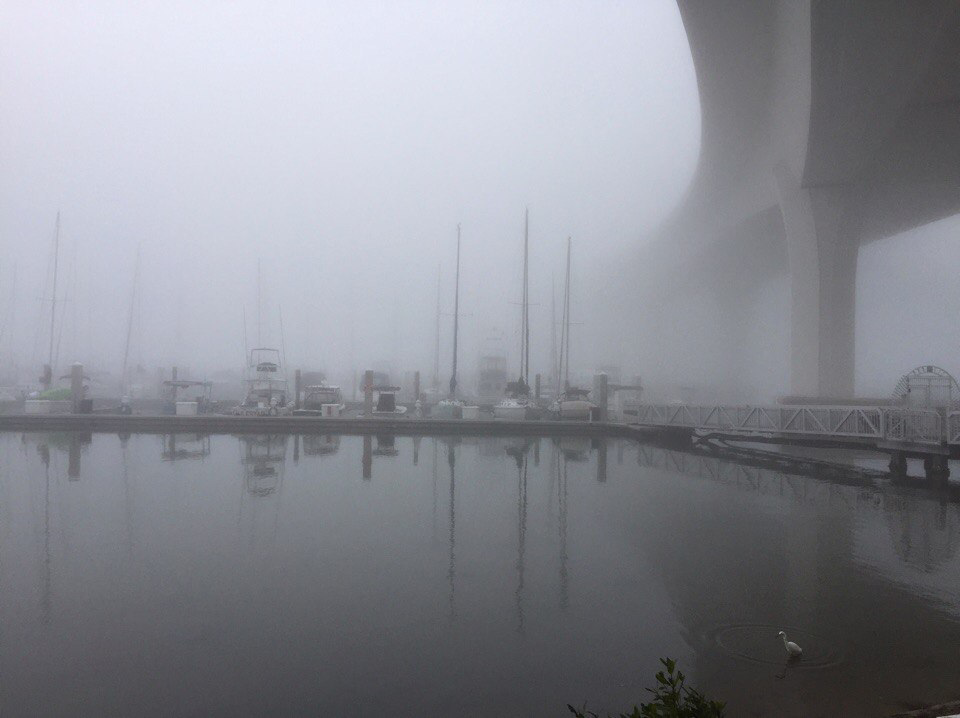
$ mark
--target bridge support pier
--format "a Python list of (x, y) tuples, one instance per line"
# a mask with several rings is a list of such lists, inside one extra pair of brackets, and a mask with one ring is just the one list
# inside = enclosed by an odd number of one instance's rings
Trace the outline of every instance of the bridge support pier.
[(852, 397), (854, 393), (855, 282), (860, 229), (860, 212), (856, 194), (850, 186), (803, 187), (784, 162), (774, 169), (774, 174), (785, 231), (791, 287), (791, 392), (799, 396), (842, 398)]

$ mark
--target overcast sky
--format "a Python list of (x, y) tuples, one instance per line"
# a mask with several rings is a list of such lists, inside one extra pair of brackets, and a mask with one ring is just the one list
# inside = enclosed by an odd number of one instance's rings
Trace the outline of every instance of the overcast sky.
[[(142, 341), (135, 330), (133, 353), (150, 362), (236, 366), (242, 362), (244, 305), (252, 344), (256, 321), (256, 264), (262, 260), (262, 341), (279, 345), (279, 305), (291, 364), (313, 367), (347, 361), (352, 330), (357, 363), (390, 362), (397, 368), (432, 368), (438, 267), (442, 269), (443, 312), (452, 311), (455, 227), (462, 223), (464, 355), (471, 364), (487, 336), (503, 335), (506, 351), (516, 353), (523, 211), (530, 206), (535, 340), (549, 333), (551, 277), (562, 278), (563, 242), (572, 235), (577, 276), (636, 241), (678, 201), (695, 167), (699, 138), (699, 113), (692, 65), (676, 5), (666, 0), (640, 3), (253, 3), (67, 3), (11, 2), (0, 10), (0, 227), (3, 245), (3, 300), (8, 304), (13, 263), (18, 267), (17, 330), (22, 361), (39, 361), (46, 352), (45, 323), (37, 325), (56, 212), (62, 210), (61, 298), (68, 292), (61, 358), (118, 363), (123, 351), (136, 246), (142, 246)], [(535, 341), (535, 359), (547, 360), (549, 348)], [(76, 291), (69, 267), (78, 252)]]

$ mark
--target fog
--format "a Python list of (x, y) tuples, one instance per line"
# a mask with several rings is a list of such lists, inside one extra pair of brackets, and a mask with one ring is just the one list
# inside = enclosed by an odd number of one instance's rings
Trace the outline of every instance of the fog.
[[(58, 334), (60, 364), (77, 360), (118, 369), (123, 356), (137, 247), (143, 255), (130, 357), (151, 366), (177, 364), (202, 372), (243, 364), (243, 310), (250, 346), (257, 335), (257, 264), (261, 265), (261, 343), (286, 347), (289, 365), (343, 371), (350, 363), (432, 371), (438, 272), (441, 280), (444, 376), (450, 351), (456, 224), (462, 224), (462, 361), (469, 368), (488, 338), (499, 336), (508, 355), (517, 355), (524, 209), (531, 215), (531, 294), (535, 369), (547, 370), (552, 283), (561, 291), (565, 237), (574, 239), (574, 322), (588, 290), (584, 280), (636, 241), (678, 201), (696, 165), (699, 119), (692, 65), (676, 6), (666, 1), (646, 4), (477, 4), (237, 3), (196, 7), (194, 3), (6, 4), (0, 27), (0, 131), (3, 263), (4, 355), (37, 369), (47, 356), (50, 263), (56, 212), (62, 211)], [(586, 369), (599, 356), (584, 345), (575, 361)]]
[[(789, 383), (789, 291), (786, 276), (771, 276), (759, 292), (747, 335), (755, 349), (731, 360), (701, 350), (731, 319), (707, 302), (678, 304), (697, 317), (680, 332), (645, 335), (632, 291), (619, 294), (609, 288), (629, 286), (646, 241), (681, 200), (697, 167), (701, 115), (687, 38), (674, 1), (639, 3), (211, 3), (5, 3), (0, 14), (0, 358), (17, 380), (35, 376), (47, 356), (55, 217), (62, 213), (56, 339), (59, 370), (72, 361), (118, 373), (132, 314), (130, 361), (148, 367), (179, 365), (198, 377), (243, 365), (245, 345), (284, 346), (288, 365), (344, 375), (367, 366), (432, 375), (438, 282), (442, 312), (441, 377), (449, 376), (456, 225), (462, 225), (461, 366), (469, 373), (482, 352), (502, 352), (518, 363), (523, 215), (530, 208), (532, 371), (550, 373), (551, 298), (562, 291), (564, 239), (573, 238), (573, 369), (580, 373), (611, 364), (664, 384), (720, 382), (732, 361), (762, 398), (785, 392)], [(863, 248), (858, 275), (857, 390), (880, 394), (914, 364), (933, 362), (955, 371), (958, 296), (945, 268), (955, 266), (957, 221), (948, 220)], [(133, 285), (138, 250), (141, 275)]]

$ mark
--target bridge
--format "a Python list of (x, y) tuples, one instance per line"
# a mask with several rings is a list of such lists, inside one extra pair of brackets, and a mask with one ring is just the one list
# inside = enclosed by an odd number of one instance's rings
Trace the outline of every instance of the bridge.
[[(951, 0), (843, 2), (804, 0), (677, 0), (695, 70), (701, 109), (701, 152), (696, 173), (683, 202), (649, 238), (617, 295), (633, 292), (639, 311), (636, 350), (648, 376), (657, 381), (696, 376), (711, 385), (749, 387), (747, 366), (771, 363), (769, 357), (756, 359), (757, 338), (750, 333), (764, 285), (781, 276), (789, 283), (789, 344), (790, 394), (800, 397), (848, 399), (854, 396), (855, 284), (859, 246), (960, 212), (960, 4)], [(698, 353), (671, 348), (677, 335), (697, 335)]]
[(949, 476), (947, 461), (951, 453), (960, 453), (960, 411), (888, 406), (827, 405), (823, 406), (799, 405), (760, 406), (754, 405), (703, 405), (642, 403), (626, 409), (622, 418), (625, 423), (662, 431), (717, 436), (738, 440), (751, 440), (875, 449), (891, 455), (891, 470), (905, 474), (907, 456), (923, 457), (927, 475)]

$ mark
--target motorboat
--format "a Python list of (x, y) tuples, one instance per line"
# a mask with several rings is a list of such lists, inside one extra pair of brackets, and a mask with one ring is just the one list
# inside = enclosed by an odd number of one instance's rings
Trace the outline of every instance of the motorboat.
[(280, 364), (280, 351), (272, 348), (261, 347), (250, 350), (246, 380), (246, 392), (244, 400), (234, 409), (233, 413), (239, 415), (256, 415), (261, 416), (285, 414), (289, 412), (288, 401), (288, 385)]
[(294, 410), (295, 415), (338, 417), (345, 408), (341, 388), (333, 385), (322, 384), (306, 386), (304, 394), (300, 409)]

